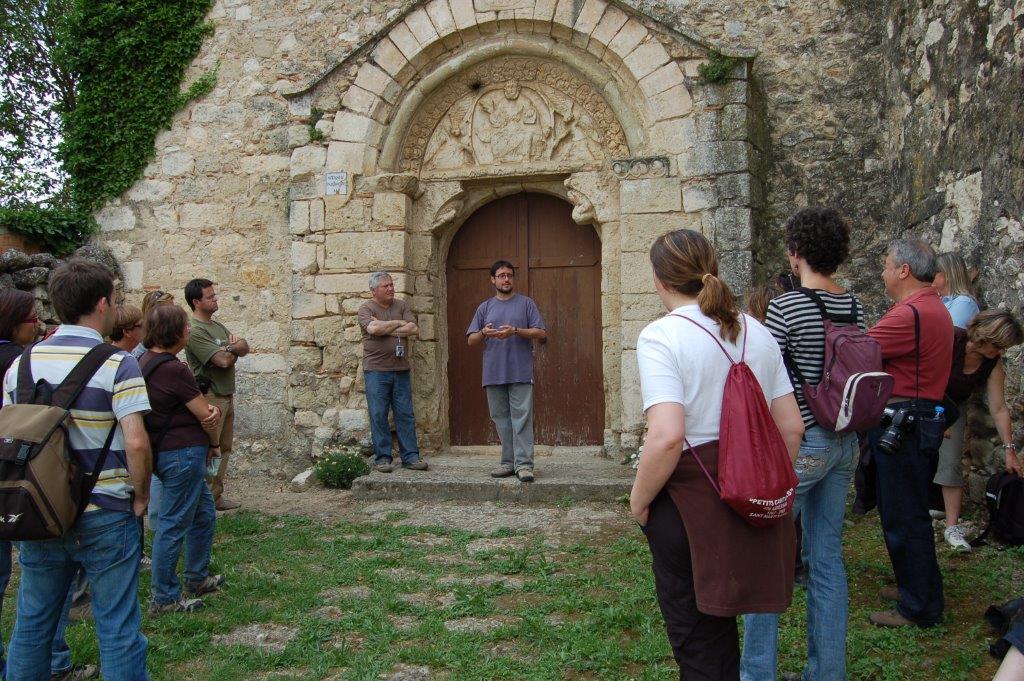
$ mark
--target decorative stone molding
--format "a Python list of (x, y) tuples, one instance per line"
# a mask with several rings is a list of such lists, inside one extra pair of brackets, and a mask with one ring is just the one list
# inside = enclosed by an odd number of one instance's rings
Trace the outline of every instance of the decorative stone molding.
[(402, 173), (400, 174), (382, 174), (358, 179), (356, 190), (360, 192), (382, 192), (386, 191), (402, 193), (414, 199), (422, 195), (423, 191), (416, 176), (411, 174)]
[(406, 136), (401, 155), (401, 169), (412, 172), (421, 170), (448, 171), (476, 166), (530, 165), (568, 162), (583, 165), (617, 154), (628, 153), (625, 135), (614, 113), (599, 92), (567, 66), (537, 58), (499, 57), (466, 69), (437, 89), (420, 108)]
[(464, 206), (464, 199), (462, 193), (450, 199), (440, 206), (432, 221), (430, 227), (431, 231), (437, 231), (451, 224), (460, 214)]
[(648, 157), (617, 159), (612, 161), (611, 166), (612, 172), (620, 179), (634, 179), (667, 177), (670, 173), (671, 164), (668, 156), (652, 156)]

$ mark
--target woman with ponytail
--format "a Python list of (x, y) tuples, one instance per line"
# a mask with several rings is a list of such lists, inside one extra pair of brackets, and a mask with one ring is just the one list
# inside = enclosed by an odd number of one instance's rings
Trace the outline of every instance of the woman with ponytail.
[(718, 276), (718, 260), (710, 243), (698, 231), (680, 230), (658, 237), (650, 251), (655, 288), (669, 314), (647, 326), (638, 338), (637, 355), (648, 431), (630, 499), (632, 513), (647, 536), (653, 560), (656, 591), (681, 678), (738, 681), (740, 654), (736, 616), (751, 612), (781, 612), (791, 601), (795, 540), (793, 522), (782, 522), (766, 527), (752, 527), (720, 499), (696, 460), (698, 456), (713, 478), (717, 473), (719, 426), (723, 394), (732, 359), (737, 362), (742, 354), (758, 381), (792, 457), (796, 456), (803, 431), (801, 416), (775, 339), (760, 323), (739, 312), (734, 294)]

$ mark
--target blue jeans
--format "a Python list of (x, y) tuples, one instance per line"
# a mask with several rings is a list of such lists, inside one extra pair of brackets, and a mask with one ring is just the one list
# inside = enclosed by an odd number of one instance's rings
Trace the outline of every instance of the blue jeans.
[(140, 632), (141, 616), (137, 595), (140, 557), (139, 524), (131, 513), (101, 509), (86, 513), (64, 538), (48, 540), (20, 542), (21, 585), (18, 595), (16, 622), (11, 640), (7, 681), (49, 681), (51, 648), (74, 575), (80, 564), (85, 570), (92, 593), (92, 606), (100, 650), (100, 660), (104, 678), (108, 681), (149, 681), (146, 666), (147, 638)]
[(152, 552), (152, 601), (159, 604), (174, 603), (182, 597), (176, 570), (183, 543), (185, 544), (185, 567), (184, 574), (186, 582), (200, 582), (207, 577), (213, 539), (216, 514), (214, 499), (205, 481), (208, 445), (201, 445), (159, 452), (156, 458), (155, 474), (161, 480), (162, 486)]
[(375, 458), (375, 463), (390, 463), (392, 459), (392, 443), (388, 417), (389, 411), (393, 411), (402, 464), (411, 464), (417, 462), (420, 458), (416, 435), (412, 398), (410, 371), (364, 371), (364, 380)]
[[(807, 587), (807, 628), (808, 660), (802, 677), (806, 681), (842, 681), (846, 676), (845, 658), (848, 606), (848, 587), (842, 553), (842, 533), (847, 495), (856, 466), (858, 443), (856, 434), (835, 433), (815, 426), (806, 431), (795, 466), (799, 479), (794, 511), (799, 512), (803, 531), (803, 549), (809, 568)], [(777, 675), (778, 614), (744, 615), (744, 635), (741, 675), (742, 681), (774, 681)]]
[[(913, 428), (903, 436), (899, 449), (893, 454), (882, 453), (877, 446), (882, 430), (877, 428), (868, 432), (868, 440), (876, 470), (878, 509), (886, 545), (893, 568), (900, 597), (895, 609), (906, 618), (921, 626), (930, 626), (942, 622), (944, 603), (942, 579), (937, 560), (931, 519), (928, 512), (929, 490), (937, 468), (939, 448), (943, 440), (944, 426), (920, 418)], [(925, 402), (921, 407), (913, 410), (919, 417), (934, 414), (934, 402)], [(910, 407), (909, 401), (890, 405), (894, 408)]]

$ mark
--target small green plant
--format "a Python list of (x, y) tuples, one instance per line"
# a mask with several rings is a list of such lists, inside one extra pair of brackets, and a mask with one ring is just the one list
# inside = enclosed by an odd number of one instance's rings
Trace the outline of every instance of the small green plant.
[(324, 111), (316, 107), (311, 108), (310, 120), (308, 126), (309, 137), (311, 141), (321, 141), (324, 137), (323, 132), (316, 127), (318, 122), (323, 118)]
[(370, 471), (370, 467), (362, 455), (359, 446), (341, 446), (327, 449), (314, 466), (314, 472), (318, 480), (327, 487), (346, 489), (350, 489), (353, 481), (360, 476), (367, 475)]
[(698, 72), (703, 82), (710, 84), (720, 84), (725, 82), (731, 72), (741, 63), (741, 59), (724, 55), (716, 51), (709, 52), (707, 62), (703, 63), (698, 66)]

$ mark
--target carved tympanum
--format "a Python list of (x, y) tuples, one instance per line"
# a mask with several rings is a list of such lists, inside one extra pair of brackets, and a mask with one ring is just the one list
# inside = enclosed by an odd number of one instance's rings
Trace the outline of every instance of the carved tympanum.
[(482, 165), (523, 165), (551, 162), (591, 162), (628, 153), (623, 131), (610, 107), (594, 88), (565, 66), (532, 58), (498, 58), (479, 64), (455, 76), (431, 95), (420, 110), (406, 137), (402, 155), (402, 170), (415, 172), (421, 169), (443, 171)]

